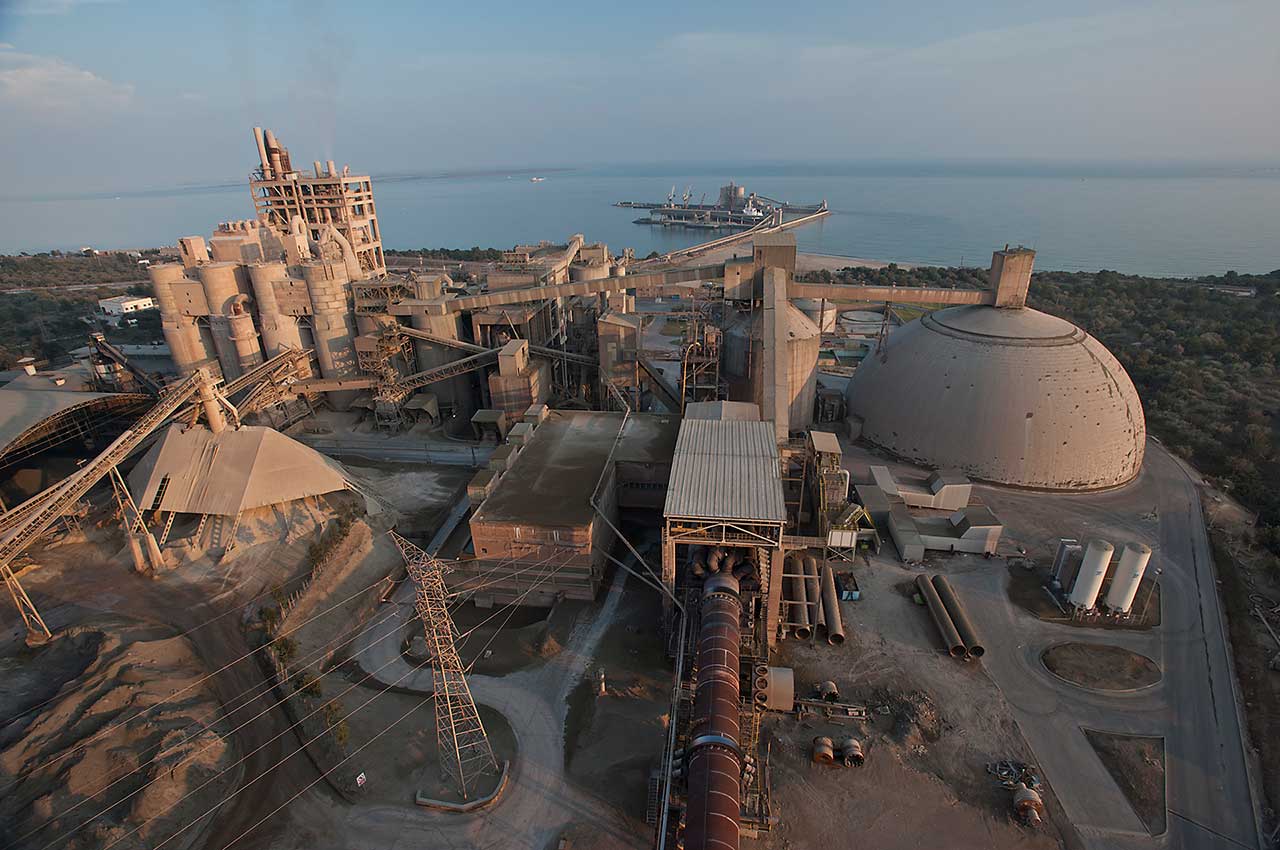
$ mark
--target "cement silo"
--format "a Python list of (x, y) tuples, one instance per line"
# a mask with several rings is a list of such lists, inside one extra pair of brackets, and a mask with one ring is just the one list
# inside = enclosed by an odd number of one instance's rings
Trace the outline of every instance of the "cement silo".
[(793, 299), (792, 304), (800, 310), (821, 329), (821, 333), (834, 333), (836, 329), (839, 315), (839, 310), (836, 304), (818, 299)]
[(163, 336), (170, 349), (171, 357), (180, 374), (189, 375), (199, 368), (204, 367), (213, 375), (221, 373), (216, 357), (206, 344), (194, 316), (182, 314), (174, 286), (199, 287), (198, 283), (186, 278), (184, 266), (177, 264), (157, 264), (149, 267), (148, 272), (161, 318)]
[(239, 276), (240, 265), (232, 262), (218, 262), (202, 265), (197, 269), (208, 305), (209, 323), (223, 376), (229, 380), (238, 376), (261, 361), (261, 352)]
[(1088, 542), (1079, 571), (1070, 593), (1068, 601), (1077, 609), (1088, 610), (1094, 608), (1098, 595), (1107, 573), (1114, 550), (1113, 545), (1105, 540), (1093, 539)]
[[(802, 431), (812, 424), (816, 393), (817, 366), (821, 337), (818, 326), (796, 307), (787, 304), (787, 396), (789, 400), (789, 431)], [(730, 400), (751, 402), (764, 407), (764, 377), (765, 361), (763, 340), (763, 321), (760, 311), (752, 311), (729, 323), (724, 334), (723, 370), (729, 383)]]
[(275, 283), (287, 279), (287, 270), (284, 263), (277, 262), (255, 263), (248, 268), (256, 302), (262, 346), (266, 357), (270, 358), (281, 352), (281, 347), (303, 348), (300, 329), (296, 317), (280, 312)]
[(606, 261), (593, 261), (586, 263), (577, 263), (569, 266), (569, 276), (571, 281), (591, 281), (603, 279), (610, 277), (612, 266)]
[[(352, 308), (349, 297), (350, 285), (345, 264), (318, 260), (303, 264), (302, 268), (312, 308), (312, 325), (316, 356), (322, 377), (330, 379), (346, 379), (356, 377), (359, 373), (354, 343), (355, 332)], [(330, 402), (336, 409), (345, 410), (355, 398), (355, 392), (342, 391), (327, 394)]]
[(1104, 603), (1106, 608), (1113, 613), (1127, 614), (1132, 605), (1153, 552), (1149, 546), (1139, 543), (1128, 543), (1124, 548)]

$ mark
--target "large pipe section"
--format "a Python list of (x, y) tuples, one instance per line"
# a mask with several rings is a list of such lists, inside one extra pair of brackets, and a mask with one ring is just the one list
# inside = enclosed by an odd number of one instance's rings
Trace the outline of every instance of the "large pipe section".
[(825, 607), (822, 603), (821, 584), (817, 560), (813, 555), (804, 555), (803, 560), (805, 579), (806, 596), (811, 614), (810, 620), (815, 631), (825, 630), (826, 624), (824, 613)]
[(812, 634), (805, 580), (802, 563), (799, 557), (793, 556), (786, 559), (784, 578), (784, 592), (790, 603), (788, 620), (794, 634), (798, 639), (808, 639)]
[(951, 656), (959, 658), (965, 656), (965, 646), (955, 625), (942, 602), (937, 591), (929, 581), (928, 577), (922, 574), (917, 576), (916, 583), (917, 588), (926, 604), (942, 638), (945, 647)]
[(1114, 550), (1113, 544), (1096, 538), (1088, 542), (1079, 571), (1071, 589), (1068, 601), (1077, 609), (1088, 610), (1094, 608), (1100, 590), (1105, 578)]
[(844, 642), (845, 637), (839, 605), (839, 600), (832, 567), (828, 564), (822, 564), (820, 582), (821, 586), (822, 602), (827, 633), (827, 642), (831, 645), (839, 645)]
[(738, 583), (727, 571), (708, 576), (704, 586), (701, 610), (694, 705), (688, 747), (688, 794), (684, 847), (689, 850), (738, 850), (742, 759), (739, 735), (740, 682), (739, 678), (740, 614)]
[(1151, 547), (1140, 543), (1130, 543), (1125, 546), (1106, 597), (1105, 605), (1112, 613), (1127, 614), (1131, 608), (1152, 554)]
[(951, 618), (968, 654), (974, 657), (982, 657), (985, 653), (985, 649), (963, 605), (958, 598), (947, 579), (941, 575), (935, 575), (932, 580), (934, 588)]

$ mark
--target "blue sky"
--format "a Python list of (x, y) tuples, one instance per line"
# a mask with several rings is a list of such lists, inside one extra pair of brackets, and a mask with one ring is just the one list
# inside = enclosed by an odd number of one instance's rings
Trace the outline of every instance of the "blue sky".
[(0, 161), (6, 162), (5, 196), (242, 180), (256, 158), (248, 128), (272, 126), (300, 164), (329, 157), (375, 173), (661, 161), (840, 161), (1265, 162), (1277, 160), (1280, 6), (1275, 0), (1121, 3), (982, 0), (905, 2), (557, 3), (131, 2), (124, 0), (0, 0)]

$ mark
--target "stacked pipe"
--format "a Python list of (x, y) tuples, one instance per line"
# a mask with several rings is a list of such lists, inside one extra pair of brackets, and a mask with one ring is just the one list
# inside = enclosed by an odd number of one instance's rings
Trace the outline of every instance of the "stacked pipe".
[(963, 605), (958, 598), (946, 578), (941, 575), (935, 575), (932, 580), (937, 593), (954, 623), (968, 655), (976, 658), (985, 655), (985, 649)]
[(809, 602), (802, 562), (799, 556), (792, 554), (786, 558), (783, 578), (784, 596), (788, 601), (789, 621), (794, 635), (800, 639), (807, 639), (813, 634), (809, 613)]
[(985, 649), (963, 605), (944, 576), (936, 575), (931, 579), (921, 574), (916, 581), (916, 585), (929, 610), (950, 655), (959, 658), (976, 658), (985, 655)]
[(944, 646), (952, 657), (963, 657), (965, 653), (965, 646), (953, 621), (942, 602), (933, 584), (929, 581), (928, 577), (922, 574), (917, 577), (916, 582), (917, 588), (930, 612), (941, 636)]
[(740, 786), (742, 763), (739, 736), (739, 679), (740, 609), (738, 582), (729, 572), (721, 572), (708, 577), (703, 589), (694, 704), (688, 751), (688, 797), (684, 845), (687, 850), (737, 850), (739, 845)]

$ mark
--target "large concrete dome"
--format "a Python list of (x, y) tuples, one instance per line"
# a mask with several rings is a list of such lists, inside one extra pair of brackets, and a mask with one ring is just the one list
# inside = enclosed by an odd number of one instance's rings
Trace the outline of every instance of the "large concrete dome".
[(890, 334), (882, 352), (872, 352), (857, 369), (848, 387), (848, 410), (862, 422), (862, 436), (904, 458), (935, 467), (956, 467), (976, 478), (1005, 484), (1044, 489), (1104, 488), (1129, 482), (1140, 470), (1145, 444), (1145, 419), (1138, 394), (1123, 367), (1101, 343), (1068, 321), (1028, 308), (1004, 309), (986, 306), (960, 306), (927, 315)]

